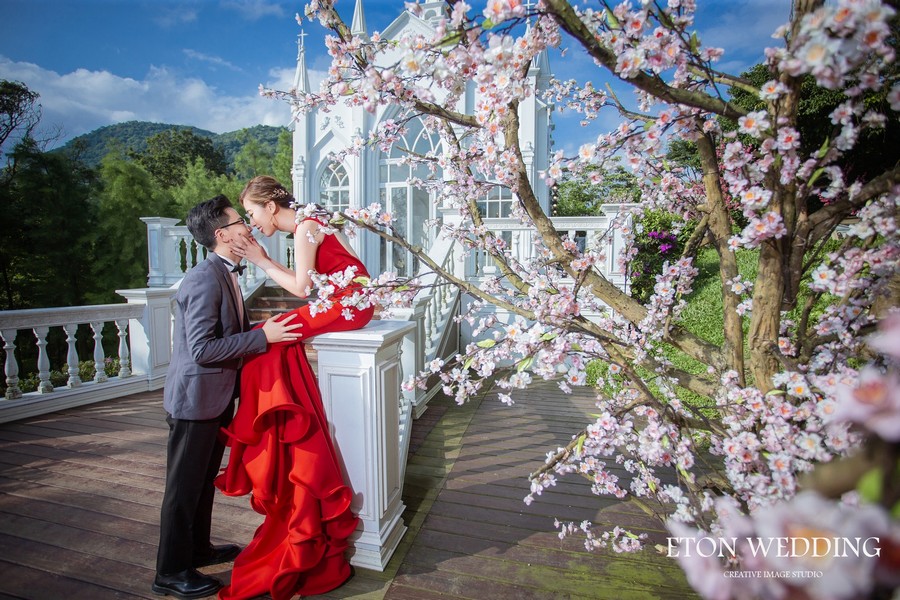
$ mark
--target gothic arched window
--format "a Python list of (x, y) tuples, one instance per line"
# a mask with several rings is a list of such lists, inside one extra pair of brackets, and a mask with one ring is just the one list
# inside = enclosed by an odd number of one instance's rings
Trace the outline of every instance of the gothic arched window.
[[(433, 215), (431, 196), (427, 190), (410, 184), (408, 180), (413, 177), (425, 180), (433, 177), (424, 165), (409, 165), (402, 160), (407, 154), (406, 150), (421, 156), (437, 152), (440, 141), (439, 136), (428, 131), (419, 118), (407, 122), (407, 131), (403, 138), (394, 144), (389, 154), (381, 153), (379, 167), (379, 193), (381, 205), (395, 217), (394, 226), (397, 233), (414, 245), (419, 245), (427, 248), (429, 241), (423, 224)], [(382, 268), (395, 270), (399, 275), (409, 277), (415, 275), (417, 265), (412, 256), (401, 247), (382, 239), (380, 253)]]
[(332, 212), (337, 211), (343, 211), (349, 208), (350, 204), (350, 190), (348, 173), (344, 166), (339, 163), (331, 163), (325, 169), (322, 174), (319, 187), (320, 191), (319, 203)]

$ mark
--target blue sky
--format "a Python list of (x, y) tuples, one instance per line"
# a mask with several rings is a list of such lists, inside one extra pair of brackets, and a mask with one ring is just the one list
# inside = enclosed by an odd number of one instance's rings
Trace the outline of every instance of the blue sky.
[[(259, 97), (258, 84), (287, 89), (294, 73), (299, 28), (293, 16), (302, 11), (306, 1), (282, 2), (271, 0), (0, 0), (0, 78), (21, 81), (41, 95), (44, 127), (62, 127), (60, 143), (101, 126), (133, 119), (191, 125), (221, 133), (259, 124), (287, 126), (290, 116), (286, 103)], [(721, 66), (734, 73), (761, 60), (763, 48), (773, 42), (769, 36), (776, 27), (787, 20), (790, 3), (786, 0), (700, 0), (697, 25), (704, 43), (727, 49)], [(324, 30), (316, 23), (305, 21), (307, 60), (314, 86), (330, 62), (323, 45)], [(363, 0), (368, 32), (384, 29), (402, 10), (402, 0)], [(588, 132), (578, 126), (578, 116), (556, 115), (556, 136), (569, 151), (583, 141), (597, 137), (596, 126)], [(551, 66), (561, 78), (580, 77), (597, 70), (583, 54), (571, 51), (564, 60), (551, 54)], [(356, 0), (338, 0), (337, 9), (348, 23)], [(610, 113), (608, 123), (617, 121)]]

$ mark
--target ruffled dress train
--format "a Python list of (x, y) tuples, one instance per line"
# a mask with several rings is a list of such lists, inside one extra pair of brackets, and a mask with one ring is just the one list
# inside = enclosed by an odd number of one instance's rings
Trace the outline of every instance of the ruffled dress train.
[[(246, 599), (269, 593), (274, 600), (286, 600), (296, 594), (309, 595), (324, 593), (341, 585), (350, 575), (349, 565), (344, 555), (348, 538), (356, 528), (357, 518), (351, 511), (352, 492), (344, 482), (331, 439), (314, 375), (301, 345), (297, 344), (251, 358), (244, 366), (242, 384), (258, 389), (259, 394), (241, 398), (242, 408), (227, 431), (231, 450), (228, 466), (216, 481), (217, 487), (227, 495), (251, 495), (251, 507), (266, 518), (250, 543), (235, 560), (231, 583), (219, 593), (222, 599)], [(248, 401), (255, 401), (256, 407), (249, 406)]]

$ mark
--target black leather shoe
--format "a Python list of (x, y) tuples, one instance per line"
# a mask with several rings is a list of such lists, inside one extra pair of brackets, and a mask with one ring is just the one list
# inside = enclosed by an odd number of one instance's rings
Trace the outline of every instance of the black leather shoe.
[(154, 594), (161, 595), (169, 595), (186, 600), (206, 597), (215, 594), (223, 585), (221, 581), (213, 577), (204, 575), (193, 569), (189, 569), (175, 574), (167, 575), (157, 574), (151, 588)]
[(210, 546), (208, 555), (196, 557), (193, 562), (193, 567), (197, 568), (229, 562), (233, 561), (241, 551), (240, 547), (234, 544), (225, 544), (227, 545)]

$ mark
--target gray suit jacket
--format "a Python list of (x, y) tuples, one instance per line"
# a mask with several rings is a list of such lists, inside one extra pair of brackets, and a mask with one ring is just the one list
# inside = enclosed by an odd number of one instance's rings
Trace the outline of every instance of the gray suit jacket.
[(229, 270), (223, 260), (211, 252), (207, 259), (187, 272), (176, 295), (176, 304), (173, 349), (164, 391), (164, 408), (174, 419), (203, 420), (217, 418), (223, 413), (236, 394), (236, 383), (242, 356), (264, 352), (267, 347), (265, 333), (260, 329), (249, 330), (249, 322), (246, 316), (241, 321)]

